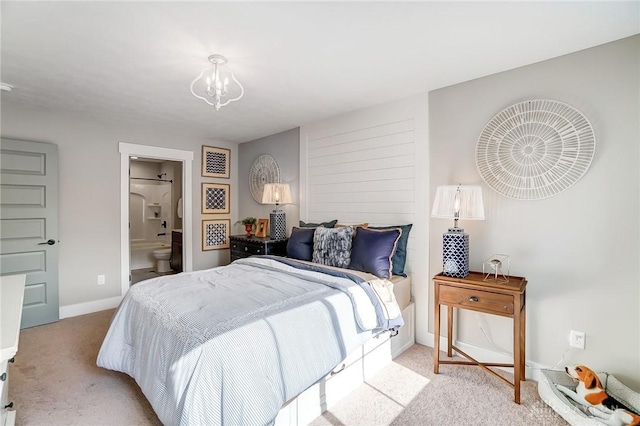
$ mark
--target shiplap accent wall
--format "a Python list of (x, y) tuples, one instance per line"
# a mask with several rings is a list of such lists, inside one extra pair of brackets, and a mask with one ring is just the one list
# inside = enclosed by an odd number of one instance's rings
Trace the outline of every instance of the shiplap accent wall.
[(308, 222), (325, 221), (335, 219), (344, 224), (368, 223), (372, 226), (414, 224), (409, 236), (407, 264), (405, 269), (413, 275), (413, 295), (416, 302), (417, 322), (424, 321), (425, 327), (416, 327), (417, 341), (421, 341), (420, 334), (426, 333), (426, 318), (422, 317), (426, 309), (428, 244), (428, 216), (425, 212), (428, 201), (428, 151), (427, 147), (428, 131), (427, 124), (428, 112), (427, 95), (422, 95), (339, 116), (300, 127), (300, 219)]
[(354, 223), (367, 222), (378, 225), (388, 225), (402, 223), (413, 223), (415, 213), (414, 196), (415, 181), (414, 162), (414, 124), (413, 117), (399, 121), (383, 122), (372, 127), (358, 128), (342, 133), (307, 138), (307, 187), (308, 191), (307, 216), (312, 219), (322, 219), (336, 216), (342, 223)]

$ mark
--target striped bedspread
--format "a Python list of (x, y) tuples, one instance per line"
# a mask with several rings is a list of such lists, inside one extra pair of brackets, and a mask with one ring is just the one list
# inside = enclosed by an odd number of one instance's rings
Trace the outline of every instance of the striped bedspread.
[(227, 266), (149, 280), (135, 285), (129, 290), (115, 314), (98, 356), (98, 366), (128, 374), (135, 379), (162, 422), (167, 425), (265, 425), (273, 422), (282, 405), (326, 375), (352, 351), (380, 330), (403, 325), (390, 283), (380, 281), (265, 256), (238, 260)]

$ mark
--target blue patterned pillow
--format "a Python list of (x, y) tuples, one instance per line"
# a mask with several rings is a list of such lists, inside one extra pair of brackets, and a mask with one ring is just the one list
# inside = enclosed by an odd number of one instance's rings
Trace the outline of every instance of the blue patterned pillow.
[(352, 239), (354, 232), (354, 228), (350, 226), (339, 228), (331, 228), (319, 227), (315, 229), (314, 238), (312, 261), (324, 265), (347, 268), (350, 262)]
[(399, 228), (403, 231), (398, 241), (395, 252), (392, 257), (393, 267), (393, 274), (406, 277), (404, 270), (406, 264), (407, 252), (407, 246), (409, 234), (412, 228), (412, 223), (407, 225), (375, 227), (369, 227), (369, 229), (374, 229), (383, 230)]
[(308, 261), (312, 260), (313, 249), (314, 241), (313, 243), (315, 228), (303, 228), (293, 227), (286, 248), (287, 256), (296, 259)]
[(390, 278), (392, 271), (392, 257), (399, 239), (402, 233), (401, 229), (397, 228), (386, 230), (373, 230), (365, 228), (359, 228), (353, 239), (353, 243), (351, 261), (349, 268), (357, 270), (371, 273), (381, 278)]
[(326, 228), (334, 228), (337, 222), (337, 220), (327, 221), (328, 222), (314, 223), (304, 223), (306, 222), (300, 220), (299, 222), (299, 226), (302, 227), (309, 228), (313, 228), (317, 227), (322, 226)]

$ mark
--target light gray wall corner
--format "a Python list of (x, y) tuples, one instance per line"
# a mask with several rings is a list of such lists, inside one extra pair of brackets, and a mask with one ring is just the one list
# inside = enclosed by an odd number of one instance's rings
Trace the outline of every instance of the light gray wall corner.
[(252, 164), (260, 155), (267, 154), (275, 158), (280, 170), (280, 179), (282, 183), (286, 183), (290, 185), (293, 204), (281, 206), (286, 215), (288, 235), (293, 226), (297, 226), (299, 221), (299, 140), (300, 128), (295, 128), (280, 133), (240, 144), (238, 148), (238, 184), (235, 190), (238, 206), (237, 213), (232, 222), (233, 234), (243, 234), (244, 228), (239, 224), (235, 224), (236, 221), (248, 216), (260, 218), (269, 218), (269, 214), (273, 209), (274, 205), (263, 205), (256, 202), (253, 198), (249, 189), (249, 175)]
[[(640, 35), (617, 41), (531, 65), (430, 92), (430, 200), (438, 185), (457, 183), (482, 184), (485, 203), (486, 221), (461, 221), (460, 225), (470, 236), (470, 257), (472, 270), (482, 270), (482, 261), (494, 253), (505, 253), (511, 256), (511, 274), (525, 276), (529, 282), (527, 289), (527, 359), (542, 365), (555, 365), (568, 347), (568, 336), (571, 329), (586, 332), (586, 350), (569, 350), (564, 359), (565, 364), (584, 363), (600, 371), (609, 371), (632, 388), (640, 391), (640, 337), (636, 331), (639, 323), (640, 275), (638, 264), (640, 257), (640, 144)], [(592, 124), (596, 138), (595, 157), (588, 171), (574, 186), (550, 198), (533, 201), (517, 200), (501, 196), (482, 181), (475, 165), (475, 148), (478, 137), (489, 120), (507, 106), (529, 99), (551, 99), (567, 103), (582, 112)], [(500, 350), (511, 351), (511, 320), (463, 311), (458, 316), (458, 339), (468, 344), (491, 348), (480, 329), (486, 330)], [(442, 234), (450, 224), (447, 220), (431, 219), (430, 248), (431, 275), (440, 272), (442, 263)], [(633, 333), (627, 332), (630, 325), (635, 328)], [(434, 318), (429, 318), (431, 331)]]

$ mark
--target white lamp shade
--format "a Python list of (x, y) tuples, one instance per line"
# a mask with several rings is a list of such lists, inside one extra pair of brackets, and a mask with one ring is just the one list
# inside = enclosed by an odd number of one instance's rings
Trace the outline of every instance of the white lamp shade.
[(269, 183), (264, 185), (262, 200), (262, 204), (292, 204), (292, 199), (289, 184), (275, 183)]
[(472, 220), (485, 220), (482, 192), (481, 186), (439, 186), (437, 189), (431, 216), (437, 218), (455, 218), (455, 211), (459, 210), (459, 219)]

